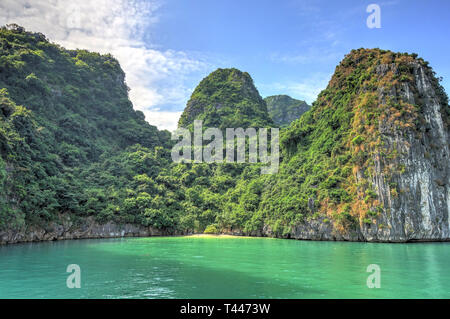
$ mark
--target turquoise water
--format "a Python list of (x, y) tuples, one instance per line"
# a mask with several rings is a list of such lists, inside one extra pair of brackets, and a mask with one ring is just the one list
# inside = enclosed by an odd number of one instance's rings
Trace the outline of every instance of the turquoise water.
[[(257, 238), (174, 237), (170, 238), (145, 238), (69, 241), (15, 245), (0, 247), (0, 298), (450, 298), (450, 243), (385, 244), (336, 242), (315, 242)], [(66, 285), (68, 264), (78, 264), (81, 269), (81, 289), (69, 289)], [(378, 264), (381, 270), (381, 288), (368, 289), (366, 282), (369, 275), (366, 267), (371, 264)]]

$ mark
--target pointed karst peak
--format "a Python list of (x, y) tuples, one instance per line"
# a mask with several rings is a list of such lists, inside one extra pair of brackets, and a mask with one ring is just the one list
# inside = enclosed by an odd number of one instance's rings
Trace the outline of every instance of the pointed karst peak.
[[(320, 93), (313, 107), (284, 131), (281, 138), (284, 166), (279, 172), (287, 177), (267, 191), (272, 202), (283, 203), (283, 188), (298, 194), (312, 194), (308, 199), (318, 199), (316, 208), (305, 200), (301, 209), (312, 214), (318, 211), (334, 221), (330, 234), (339, 234), (348, 240), (389, 241), (419, 240), (448, 237), (449, 223), (448, 197), (450, 166), (449, 136), (450, 110), (448, 98), (433, 71), (424, 60), (415, 54), (399, 53), (377, 49), (358, 49), (349, 53), (338, 66), (327, 88)], [(286, 182), (290, 172), (301, 172), (301, 176), (287, 187)], [(288, 210), (291, 206), (287, 204), (280, 209)], [(422, 204), (425, 197), (428, 204)]]
[[(394, 52), (377, 48), (371, 49), (362, 48), (355, 49), (348, 53), (336, 68), (335, 72), (329, 84), (329, 88), (333, 88), (337, 86), (344, 87), (347, 85), (364, 89), (368, 83), (367, 79), (373, 75), (379, 78), (385, 77), (385, 81), (382, 82), (383, 86), (386, 82), (393, 81), (390, 85), (394, 85), (400, 82), (407, 82), (406, 76), (409, 74), (412, 75), (414, 68), (420, 68), (427, 72), (434, 72), (428, 67), (428, 62), (421, 58), (415, 53), (411, 53)], [(351, 81), (358, 78), (359, 82)]]
[(235, 68), (229, 68), (225, 69), (218, 69), (210, 74), (200, 82), (194, 91), (179, 121), (179, 127), (187, 127), (193, 124), (194, 120), (203, 120), (203, 125), (207, 127), (230, 128), (245, 127), (267, 127), (272, 125), (272, 121), (267, 111), (266, 103), (262, 98), (256, 88), (250, 75)]

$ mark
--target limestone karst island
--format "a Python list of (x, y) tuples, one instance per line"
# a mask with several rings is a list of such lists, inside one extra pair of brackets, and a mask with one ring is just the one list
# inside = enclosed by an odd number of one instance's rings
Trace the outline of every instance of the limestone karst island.
[[(450, 298), (450, 108), (447, 93), (450, 87), (449, 45), (447, 35), (450, 7), (447, 3), (420, 4), (402, 0), (388, 4), (333, 3), (325, 1), (263, 2), (257, 5), (235, 1), (137, 1), (116, 0), (113, 5), (83, 1), (69, 9), (59, 1), (24, 1), (0, 3), (0, 127), (0, 298), (5, 299), (111, 299), (247, 299)], [(429, 22), (419, 20), (406, 35), (401, 22), (423, 14), (437, 17)], [(173, 160), (180, 144), (185, 152), (182, 162)], [(201, 314), (202, 308), (196, 304), (184, 313)], [(264, 174), (264, 167), (271, 164), (277, 169)], [(217, 314), (217, 308), (204, 305), (210, 314)], [(270, 307), (254, 306), (270, 314)], [(220, 310), (233, 312), (231, 306)]]

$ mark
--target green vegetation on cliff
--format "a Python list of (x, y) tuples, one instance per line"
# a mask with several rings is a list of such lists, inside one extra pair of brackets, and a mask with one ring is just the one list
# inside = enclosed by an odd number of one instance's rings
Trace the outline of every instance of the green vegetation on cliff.
[[(413, 54), (397, 53), (376, 49), (358, 49), (347, 55), (337, 68), (327, 88), (321, 92), (311, 109), (281, 133), (281, 143), (283, 161), (278, 175), (243, 177), (232, 192), (237, 195), (229, 203), (233, 208), (221, 215), (231, 222), (231, 227), (244, 229), (247, 233), (259, 229), (265, 224), (269, 232), (277, 236), (290, 236), (295, 226), (311, 220), (319, 220), (325, 224), (330, 223), (342, 233), (358, 229), (360, 225), (373, 223), (381, 213), (389, 214), (371, 181), (375, 173), (374, 161), (381, 161), (381, 172), (390, 186), (393, 196), (399, 192), (391, 176), (403, 174), (404, 166), (394, 162), (399, 146), (388, 144), (386, 136), (394, 135), (425, 134), (425, 115), (422, 111), (425, 102), (417, 91), (412, 91), (418, 104), (412, 105), (403, 98), (396, 97), (395, 92), (409, 92), (403, 84), (414, 81), (414, 73), (423, 68), (432, 82), (432, 86), (444, 108), (441, 113), (445, 125), (444, 130), (449, 131), (450, 109), (446, 95), (427, 62)], [(386, 225), (376, 225), (381, 228)]]
[[(114, 57), (80, 50), (76, 51), (66, 50), (49, 42), (42, 34), (30, 33), (17, 26), (0, 28), (0, 229), (15, 229), (37, 224), (45, 227), (51, 221), (58, 221), (61, 214), (69, 215), (74, 219), (92, 216), (101, 222), (135, 223), (162, 229), (168, 233), (186, 231), (202, 231), (214, 222), (223, 202), (222, 196), (234, 186), (245, 165), (197, 165), (172, 163), (170, 156), (171, 143), (169, 131), (159, 131), (145, 121), (143, 113), (133, 110), (124, 81), (124, 74)], [(242, 126), (271, 124), (264, 102), (255, 89), (249, 75), (232, 69), (228, 88), (224, 79), (224, 92), (217, 92), (223, 97), (228, 90), (236, 90), (231, 102), (237, 102), (240, 108), (235, 115), (230, 115), (230, 121), (239, 120)], [(248, 105), (263, 114), (258, 120), (242, 117), (240, 111), (244, 112)], [(204, 102), (208, 99), (200, 85), (197, 94)]]
[[(303, 102), (280, 96), (266, 99), (276, 124), (285, 125), (292, 114), (299, 118), (281, 131), (282, 164), (278, 174), (261, 176), (259, 164), (175, 164), (170, 157), (171, 143), (169, 132), (158, 130), (146, 122), (142, 113), (133, 110), (124, 81), (124, 74), (115, 58), (81, 50), (66, 50), (47, 41), (43, 35), (26, 32), (19, 27), (0, 28), (0, 228), (13, 228), (36, 224), (44, 225), (65, 213), (75, 218), (91, 216), (102, 222), (112, 221), (150, 226), (172, 233), (235, 231), (248, 234), (263, 234), (289, 237), (297, 225), (316, 219), (343, 232), (356, 229), (360, 225), (373, 223), (378, 214), (386, 211), (370, 179), (374, 174), (374, 162), (381, 159), (391, 194), (402, 192), (389, 177), (402, 174), (402, 165), (391, 165), (398, 151), (383, 138), (388, 134), (424, 134), (422, 109), (424, 102), (416, 91), (410, 93), (416, 97), (414, 106), (403, 99), (394, 99), (392, 93), (404, 89), (404, 84), (414, 80), (414, 64), (425, 70), (442, 105), (446, 107), (442, 112), (445, 128), (448, 132), (450, 113), (447, 96), (426, 62), (416, 56), (375, 49), (355, 49), (342, 60), (326, 89), (322, 91), (310, 110), (303, 113), (308, 106)], [(204, 127), (253, 127), (257, 128), (274, 126), (265, 102), (259, 94), (248, 74), (235, 69), (219, 69), (203, 79), (193, 93), (179, 122), (180, 127), (191, 127), (194, 119), (204, 120)], [(380, 122), (389, 133), (380, 135)]]
[[(146, 122), (142, 112), (134, 111), (128, 96), (128, 89), (124, 83), (124, 74), (116, 60), (108, 55), (104, 56), (83, 50), (71, 51), (50, 43), (42, 34), (25, 32), (20, 26), (9, 26), (0, 29), (0, 185), (1, 190), (0, 197), (0, 226), (19, 226), (28, 223), (46, 222), (61, 213), (70, 213), (75, 215), (104, 214), (105, 205), (93, 208), (93, 203), (108, 202), (107, 196), (116, 196), (115, 192), (109, 192), (105, 187), (108, 183), (123, 186), (121, 178), (113, 172), (109, 174), (101, 169), (115, 156), (129, 157), (133, 152), (122, 152), (130, 146), (148, 148), (152, 154), (155, 146), (169, 147), (170, 132), (161, 132)], [(82, 178), (89, 172), (89, 178)]]
[(253, 83), (252, 79), (248, 73), (232, 68), (230, 69), (218, 69), (203, 79), (194, 91), (179, 121), (179, 127), (188, 127), (196, 120), (203, 120), (203, 125), (207, 127), (216, 127), (222, 129), (228, 128), (269, 127), (272, 125), (272, 121), (268, 113), (266, 104), (259, 94)]

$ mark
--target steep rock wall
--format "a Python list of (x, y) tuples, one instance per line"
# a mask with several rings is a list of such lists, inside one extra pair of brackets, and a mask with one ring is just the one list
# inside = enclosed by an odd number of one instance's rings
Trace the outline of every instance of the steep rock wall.
[[(449, 147), (449, 133), (442, 117), (442, 111), (444, 106), (439, 99), (428, 74), (422, 65), (415, 63), (411, 65), (414, 76), (414, 83), (403, 83), (397, 90), (394, 86), (391, 92), (380, 92), (380, 99), (383, 103), (387, 96), (398, 100), (400, 99), (414, 105), (418, 104), (422, 106), (421, 112), (425, 121), (418, 132), (411, 129), (404, 131), (400, 131), (384, 122), (380, 122), (379, 129), (384, 138), (386, 149), (395, 149), (399, 156), (394, 160), (396, 165), (402, 167), (402, 172), (394, 174), (391, 179), (399, 192), (395, 197), (391, 191), (391, 187), (387, 184), (383, 168), (390, 163), (384, 158), (374, 158), (375, 173), (372, 182), (386, 211), (378, 219), (378, 223), (388, 226), (382, 229), (371, 227), (363, 227), (362, 232), (367, 240), (397, 241), (418, 240), (444, 240), (450, 237), (449, 219), (450, 195), (449, 182), (450, 174)], [(396, 65), (379, 67), (377, 71), (381, 73), (388, 68), (395, 68)]]
[(48, 241), (78, 239), (90, 239), (109, 238), (132, 237), (145, 237), (169, 235), (163, 231), (148, 227), (130, 224), (119, 224), (112, 222), (108, 222), (104, 224), (98, 222), (91, 218), (85, 218), (75, 222), (68, 216), (62, 216), (58, 222), (53, 222), (46, 226), (30, 226), (19, 229), (9, 229), (4, 231), (0, 231), (0, 245), (9, 244), (31, 242)]

